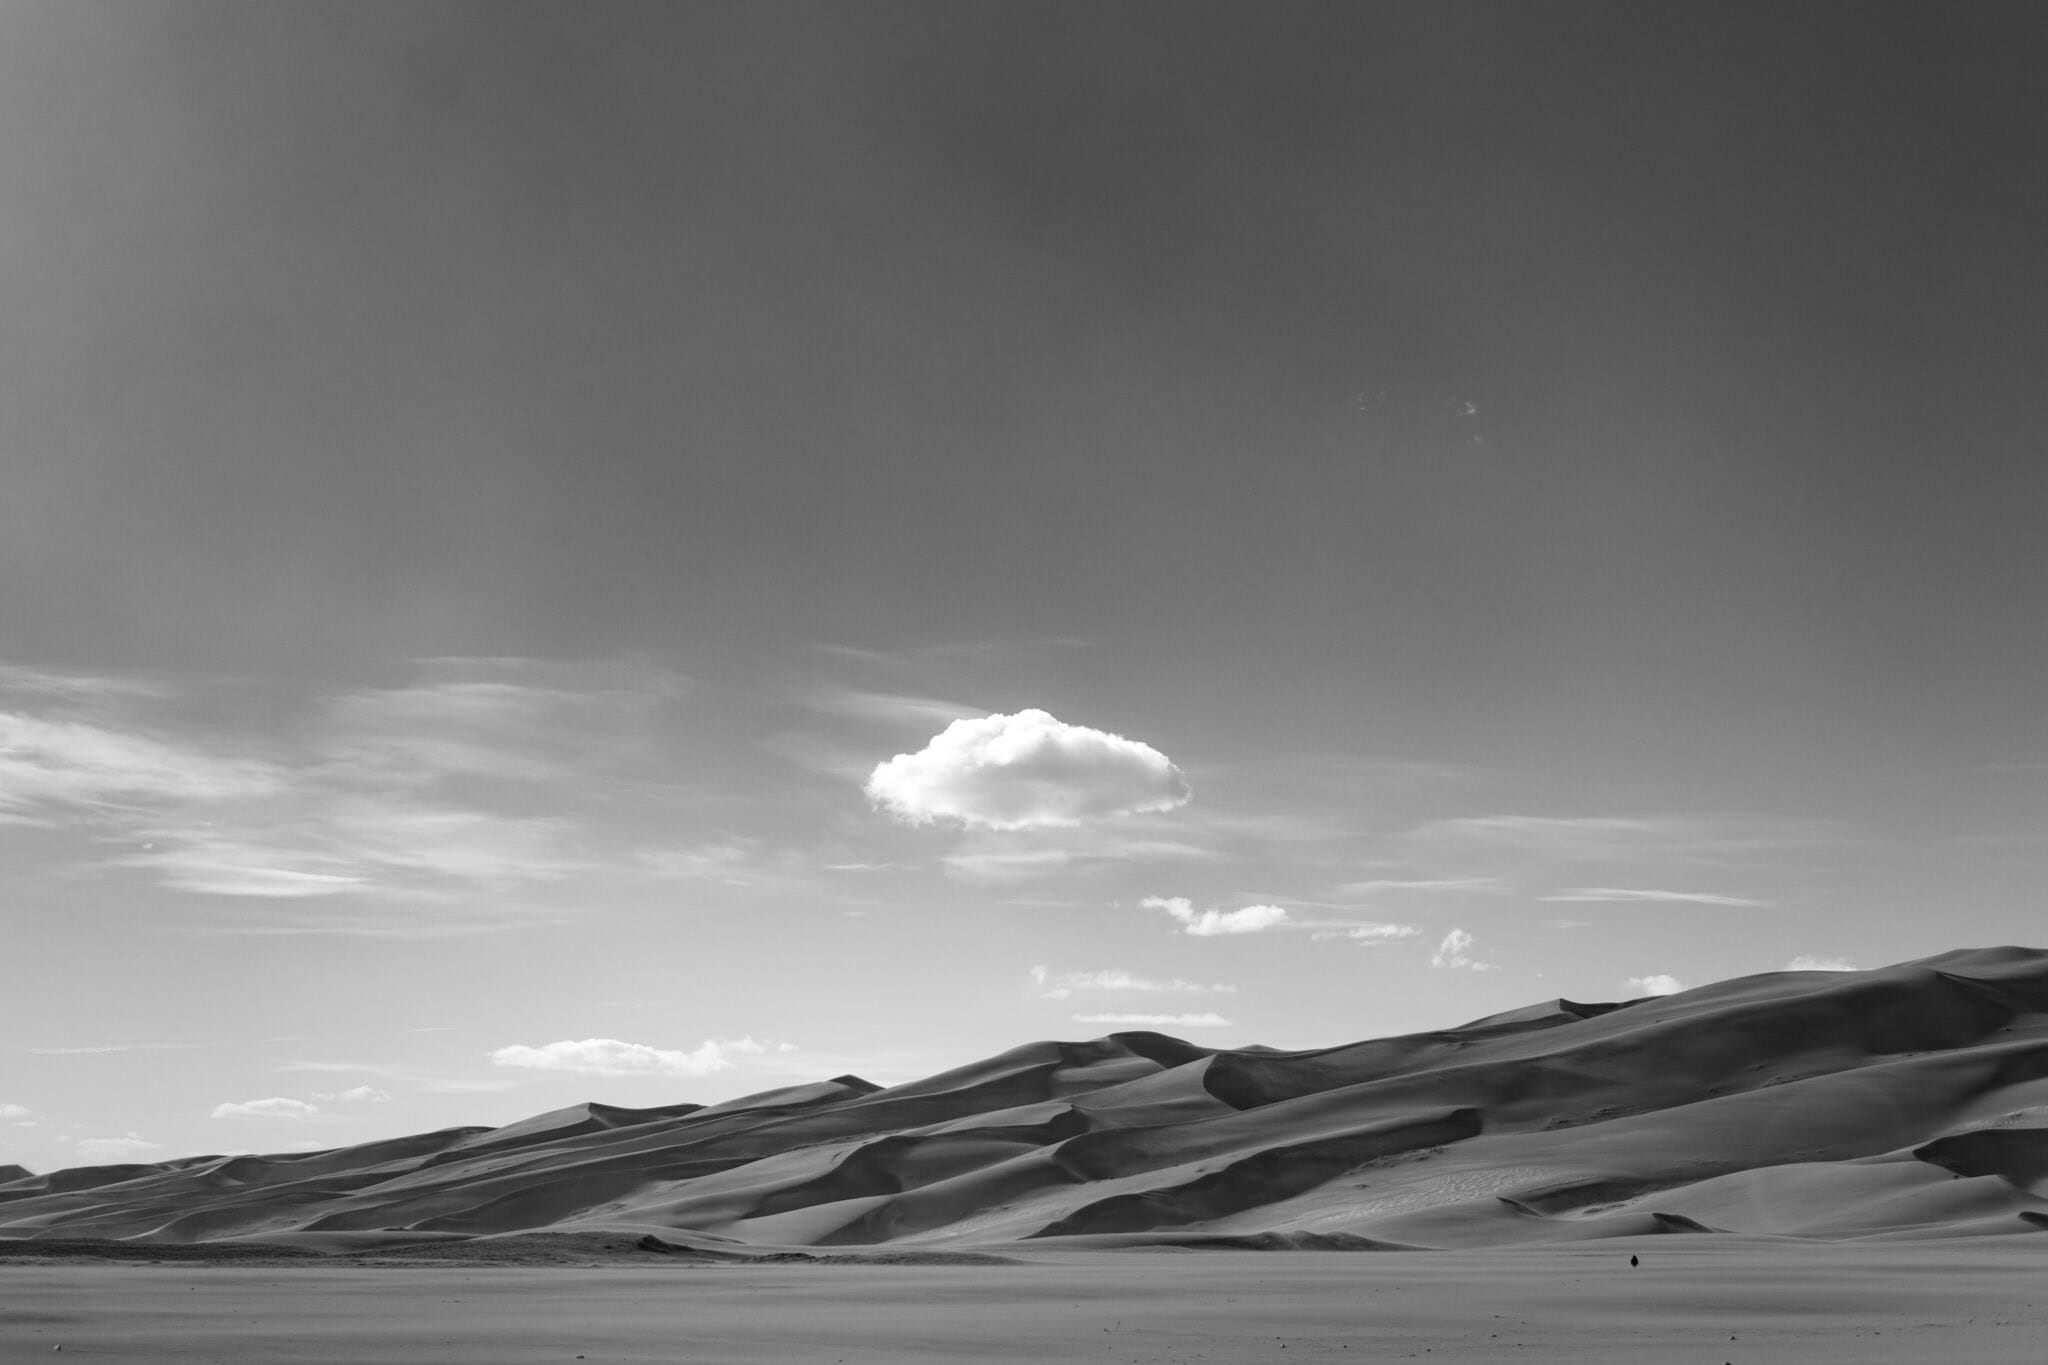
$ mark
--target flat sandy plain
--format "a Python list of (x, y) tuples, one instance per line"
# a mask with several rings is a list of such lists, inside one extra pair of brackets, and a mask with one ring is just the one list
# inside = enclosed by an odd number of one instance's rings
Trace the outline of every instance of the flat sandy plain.
[(1959, 1241), (1821, 1245), (1736, 1237), (1641, 1237), (1561, 1247), (1449, 1252), (1023, 1251), (1014, 1264), (908, 1265), (840, 1264), (437, 1266), (52, 1264), (0, 1266), (0, 1360), (87, 1360), (249, 1362), (703, 1362), (1436, 1360), (1441, 1361), (1740, 1362), (1975, 1362), (2035, 1365), (2048, 1357), (2048, 1239), (2023, 1235)]

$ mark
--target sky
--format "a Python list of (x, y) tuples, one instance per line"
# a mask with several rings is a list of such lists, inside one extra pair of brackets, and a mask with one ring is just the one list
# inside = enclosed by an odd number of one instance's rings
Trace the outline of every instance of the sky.
[(1760, 971), (1878, 966), (1962, 946), (2039, 942), (2048, 865), (2048, 270), (2038, 4), (1800, 3), (541, 3), (12, 0), (0, 13), (0, 1159), (37, 1169), (216, 1152), (306, 1150), (571, 1105), (700, 1103), (849, 1072), (893, 1084), (1037, 1040), (1149, 1027), (1214, 1046), (1318, 1047), (1458, 1023), (1542, 999), (1618, 1000)]

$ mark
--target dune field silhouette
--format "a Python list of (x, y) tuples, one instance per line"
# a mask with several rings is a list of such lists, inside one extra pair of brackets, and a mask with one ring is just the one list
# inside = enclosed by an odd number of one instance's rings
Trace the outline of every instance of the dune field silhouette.
[(1010, 1244), (1305, 1249), (1483, 1248), (1658, 1234), (1734, 1233), (1831, 1240), (2031, 1234), (2048, 1228), (2048, 951), (2006, 947), (1957, 951), (1867, 972), (1775, 972), (1622, 1004), (1554, 1000), (1441, 1030), (1313, 1050), (1211, 1049), (1149, 1031), (1028, 1045), (912, 1083), (883, 1088), (849, 1075), (712, 1104), (629, 1109), (587, 1102), (499, 1128), (457, 1128), (311, 1153), (201, 1157), (34, 1173), (0, 1167), (0, 1239), (125, 1241), (145, 1245), (242, 1243), (300, 1252), (358, 1251), (533, 1234), (628, 1234), (653, 1248), (752, 1255), (781, 1247), (945, 1252)]

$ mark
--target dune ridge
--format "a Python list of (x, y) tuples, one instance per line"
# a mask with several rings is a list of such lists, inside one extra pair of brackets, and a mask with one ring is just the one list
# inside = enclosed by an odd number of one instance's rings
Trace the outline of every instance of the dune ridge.
[(1545, 1002), (1442, 1030), (1313, 1050), (1211, 1049), (1148, 1031), (1028, 1045), (909, 1084), (883, 1088), (849, 1075), (705, 1106), (576, 1105), (498, 1128), (456, 1128), (314, 1153), (209, 1157), (32, 1173), (0, 1166), (0, 1239), (180, 1245), (232, 1242), (327, 1252), (534, 1235), (612, 1233), (747, 1254), (778, 1248), (892, 1247), (917, 1252), (1009, 1243), (1352, 1249), (1486, 1247), (1655, 1234), (1741, 1233), (1830, 1240), (2022, 1235), (2048, 1230), (2048, 950), (1966, 949), (1868, 972), (1770, 972), (1658, 998), (1615, 1003)]

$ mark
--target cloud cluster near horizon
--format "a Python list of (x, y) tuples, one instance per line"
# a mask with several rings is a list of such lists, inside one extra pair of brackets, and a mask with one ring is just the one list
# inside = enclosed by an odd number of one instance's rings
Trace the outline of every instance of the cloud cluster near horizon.
[(316, 1093), (313, 1099), (330, 1102), (373, 1103), (389, 1103), (394, 1098), (389, 1092), (367, 1084), (362, 1084), (341, 1091), (328, 1093)]
[(320, 1114), (317, 1105), (291, 1098), (274, 1096), (250, 1101), (221, 1103), (210, 1113), (213, 1118), (251, 1118), (304, 1119)]
[(875, 766), (864, 787), (875, 807), (907, 825), (952, 823), (968, 829), (1011, 831), (1074, 826), (1112, 816), (1169, 811), (1187, 803), (1192, 793), (1184, 776), (1167, 756), (1147, 744), (1112, 733), (1065, 723), (1035, 707), (1012, 714), (955, 720), (917, 752), (899, 754)]
[(1269, 903), (1256, 903), (1230, 910), (1214, 907), (1197, 910), (1190, 898), (1152, 896), (1139, 902), (1144, 908), (1163, 912), (1180, 925), (1180, 932), (1193, 937), (1223, 937), (1286, 931), (1304, 931), (1317, 940), (1343, 940), (1367, 946), (1415, 936), (1420, 932), (1415, 926), (1395, 922), (1309, 919), (1297, 919), (1281, 906)]
[(162, 1149), (162, 1144), (147, 1139), (132, 1131), (123, 1136), (113, 1137), (82, 1137), (74, 1140), (81, 1159), (89, 1163), (113, 1162), (117, 1163), (135, 1160), (145, 1153)]
[(692, 1051), (664, 1050), (641, 1044), (601, 1038), (557, 1041), (540, 1046), (510, 1045), (493, 1050), (488, 1057), (495, 1066), (599, 1076), (658, 1075), (703, 1076), (734, 1067), (735, 1057), (765, 1054), (770, 1047), (749, 1037), (706, 1041)]
[(1078, 992), (1118, 992), (1187, 994), (1194, 993), (1235, 994), (1239, 988), (1229, 983), (1205, 983), (1176, 978), (1161, 979), (1145, 977), (1117, 968), (1089, 972), (1071, 972), (1054, 975), (1047, 966), (1032, 967), (1030, 976), (1043, 999), (1065, 999)]
[(1167, 1014), (1155, 1013), (1112, 1013), (1078, 1014), (1071, 1016), (1075, 1022), (1140, 1028), (1181, 1027), (1189, 1028), (1230, 1026), (1231, 1020), (1212, 1012), (1206, 1013)]

